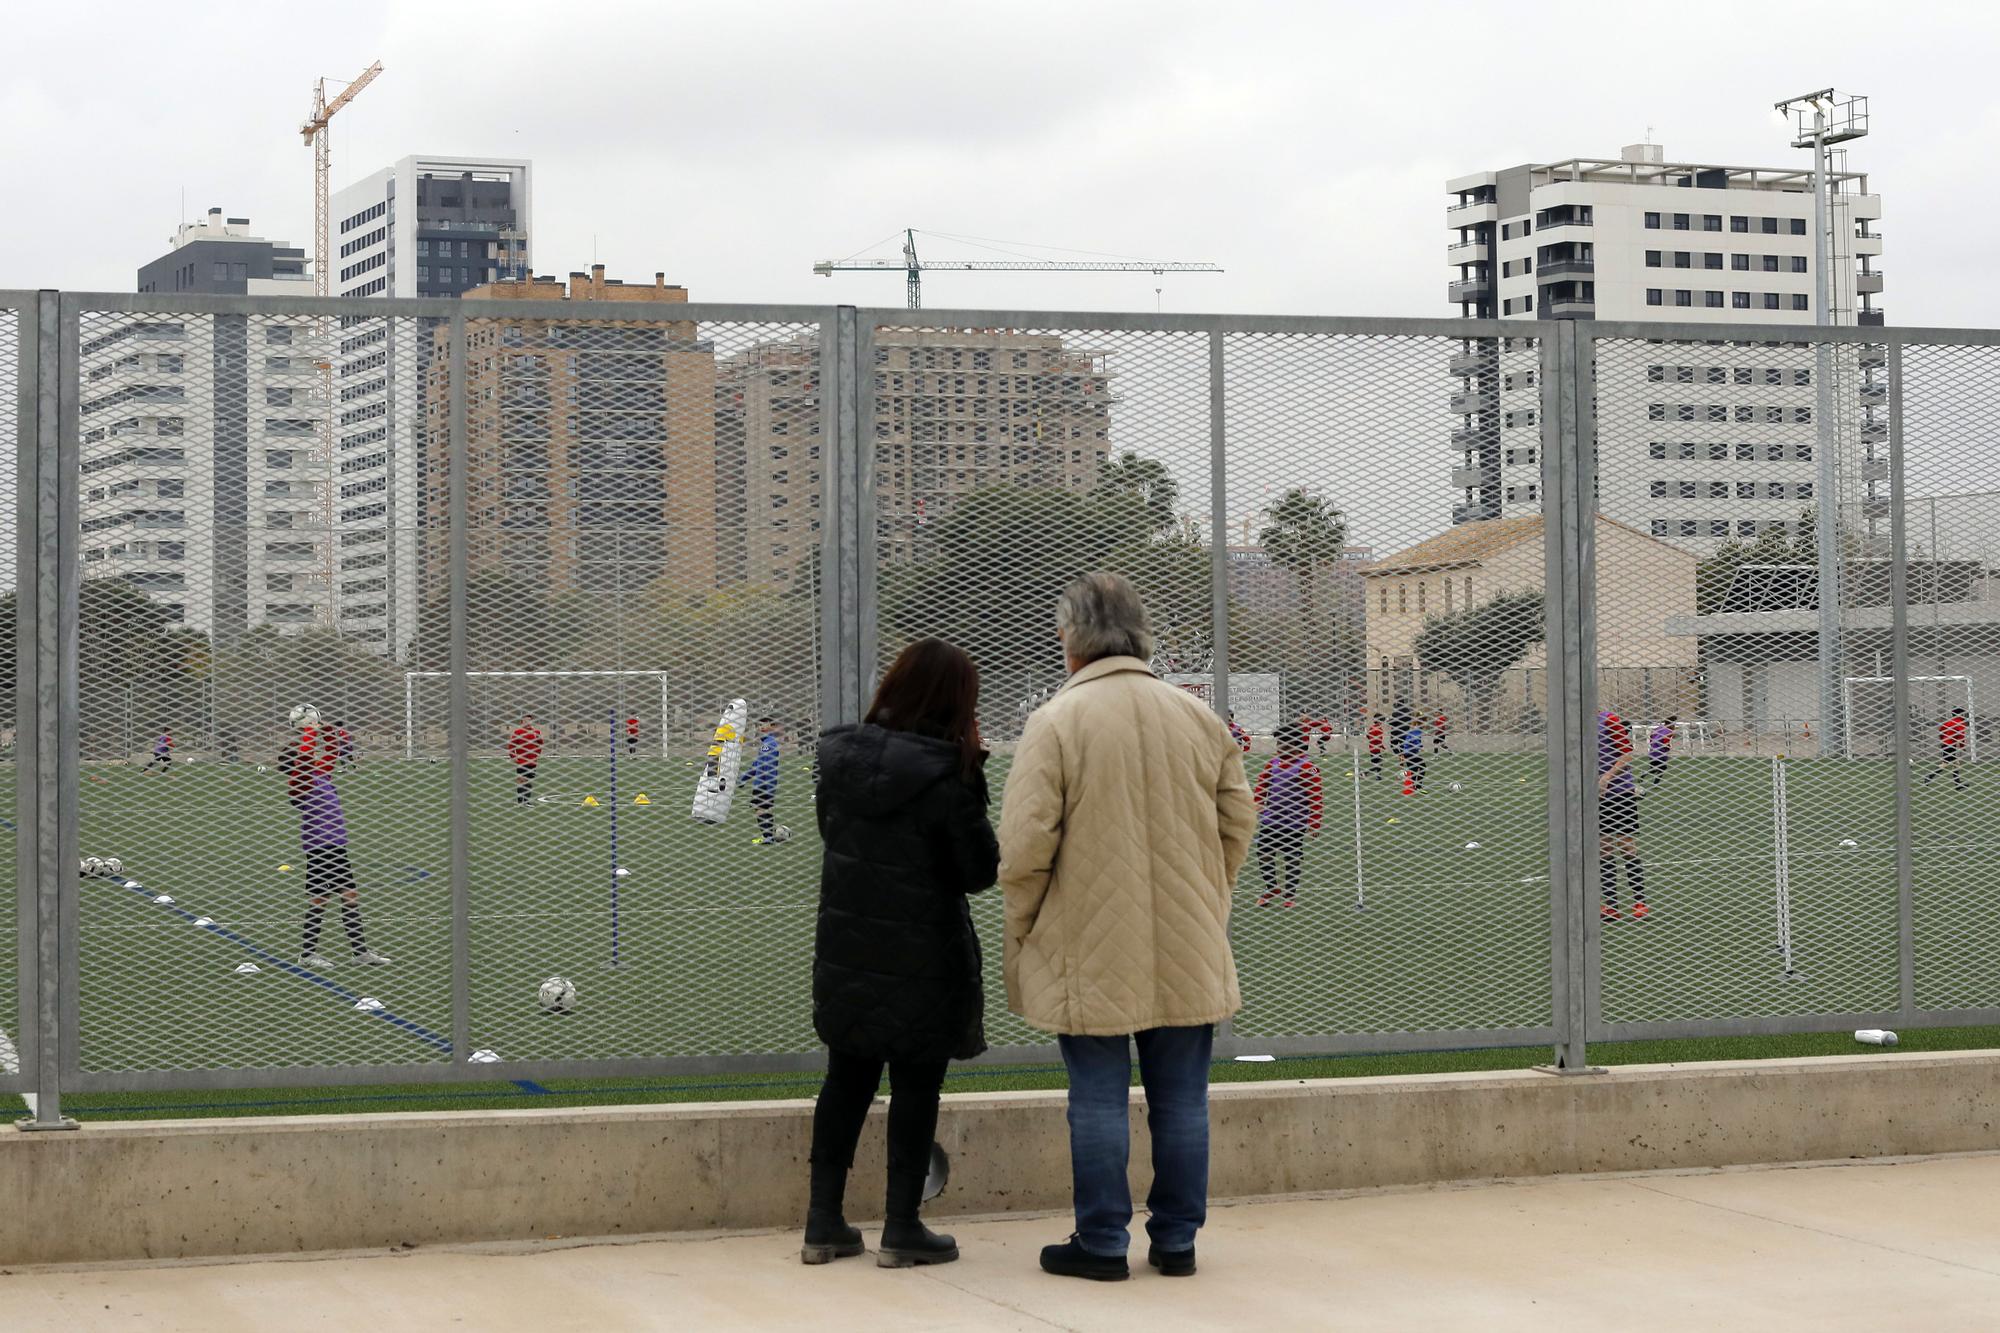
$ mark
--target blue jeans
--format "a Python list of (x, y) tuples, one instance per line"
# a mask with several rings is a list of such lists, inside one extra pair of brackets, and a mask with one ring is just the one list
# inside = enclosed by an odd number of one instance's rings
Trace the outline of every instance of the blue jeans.
[(1075, 1216), (1079, 1243), (1086, 1252), (1102, 1257), (1125, 1255), (1133, 1209), (1128, 1180), (1131, 1044), (1136, 1042), (1152, 1142), (1153, 1183), (1147, 1201), (1149, 1239), (1163, 1251), (1191, 1249), (1206, 1212), (1209, 1149), (1208, 1080), (1214, 1029), (1206, 1026), (1150, 1029), (1127, 1037), (1059, 1036), (1059, 1043), (1069, 1075), (1068, 1123), (1070, 1128)]

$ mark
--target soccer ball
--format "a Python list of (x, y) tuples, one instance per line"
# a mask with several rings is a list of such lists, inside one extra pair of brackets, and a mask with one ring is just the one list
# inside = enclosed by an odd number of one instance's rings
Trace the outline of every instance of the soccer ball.
[(320, 715), (314, 706), (307, 704), (293, 706), (289, 714), (289, 722), (292, 727), (302, 730), (318, 727), (320, 720)]
[(559, 976), (546, 979), (539, 988), (538, 1000), (543, 1011), (551, 1013), (568, 1013), (573, 1011), (577, 1004), (577, 994), (575, 986), (568, 980)]
[(1453, 792), (1458, 792), (1462, 790), (1462, 783), (1455, 781), (1450, 783), (1448, 789)]
[(82, 875), (89, 877), (102, 877), (106, 872), (106, 863), (102, 858), (91, 856), (82, 858), (80, 869)]
[(114, 877), (122, 877), (124, 873), (122, 860), (116, 857), (102, 858), (103, 874)]
[(776, 825), (772, 841), (781, 842), (788, 840), (790, 836), (790, 831), (788, 826), (782, 825)]

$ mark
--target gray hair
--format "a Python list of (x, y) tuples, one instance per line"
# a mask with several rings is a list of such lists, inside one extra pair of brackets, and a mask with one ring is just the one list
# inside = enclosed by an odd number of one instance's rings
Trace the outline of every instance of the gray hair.
[(1128, 656), (1151, 661), (1155, 644), (1148, 616), (1135, 587), (1124, 577), (1114, 573), (1094, 572), (1073, 580), (1058, 600), (1056, 617), (1058, 629), (1063, 633), (1066, 653), (1084, 664), (1112, 656)]

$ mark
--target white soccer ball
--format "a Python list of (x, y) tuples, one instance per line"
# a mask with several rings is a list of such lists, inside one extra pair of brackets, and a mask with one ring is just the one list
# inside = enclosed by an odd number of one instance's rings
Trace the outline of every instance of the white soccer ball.
[(630, 876), (630, 870), (624, 867), (617, 867), (614, 871), (614, 876), (621, 879)]
[(774, 836), (773, 840), (780, 842), (788, 840), (791, 834), (788, 826), (782, 825), (776, 825), (774, 832)]
[(82, 858), (80, 869), (82, 875), (90, 877), (100, 877), (106, 873), (106, 863), (102, 858), (91, 856)]
[(292, 727), (303, 730), (318, 727), (320, 720), (320, 715), (314, 706), (307, 704), (300, 704), (293, 707), (289, 714), (289, 722)]
[(575, 986), (567, 979), (557, 976), (543, 981), (538, 992), (538, 1002), (544, 1011), (552, 1013), (568, 1013), (573, 1011), (577, 1004), (577, 994)]
[(122, 860), (114, 856), (102, 859), (103, 873), (110, 876), (121, 876), (125, 873)]
[(1453, 792), (1457, 792), (1462, 791), (1462, 783), (1455, 781), (1448, 784), (1448, 789)]

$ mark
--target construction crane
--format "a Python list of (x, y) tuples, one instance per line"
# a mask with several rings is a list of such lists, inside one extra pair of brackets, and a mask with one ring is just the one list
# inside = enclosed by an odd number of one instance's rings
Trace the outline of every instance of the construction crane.
[(330, 291), (330, 195), (329, 191), (330, 153), (328, 126), (331, 118), (349, 103), (383, 71), (379, 59), (367, 68), (329, 103), (326, 96), (328, 79), (322, 78), (315, 83), (311, 114), (300, 130), (305, 144), (315, 150), (315, 256), (314, 271), (316, 296), (327, 296)]
[(1225, 270), (1212, 263), (1170, 261), (1119, 261), (1105, 260), (1071, 261), (1025, 259), (1011, 260), (918, 260), (913, 229), (905, 229), (901, 261), (888, 260), (854, 261), (819, 261), (812, 269), (819, 276), (830, 276), (836, 272), (875, 272), (901, 270), (906, 274), (907, 307), (911, 309), (921, 308), (921, 275), (924, 270), (979, 271), (1145, 272), (1155, 274), (1190, 272), (1219, 273)]

